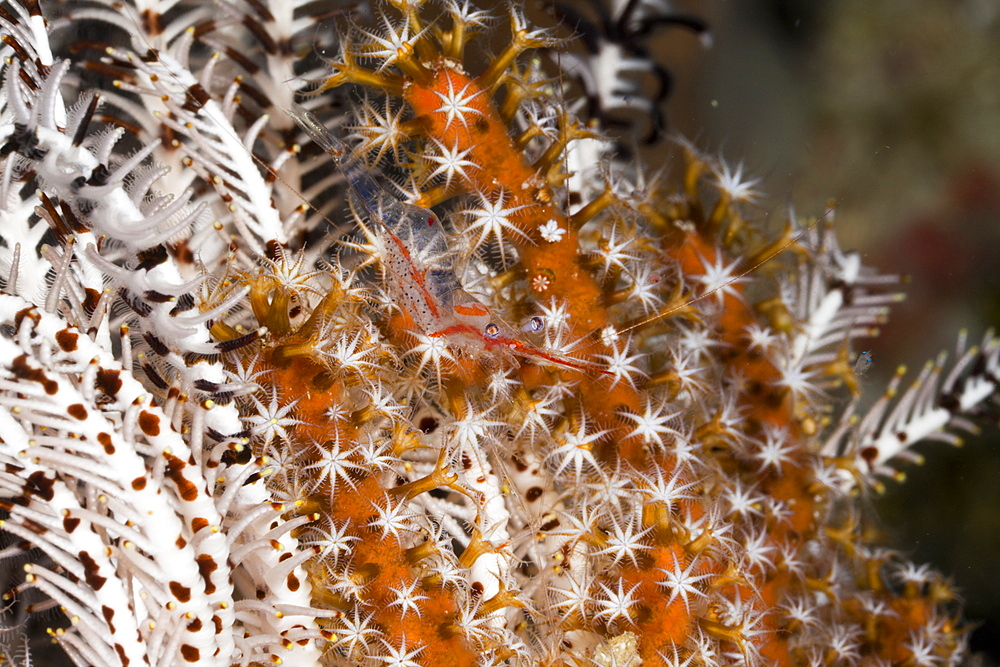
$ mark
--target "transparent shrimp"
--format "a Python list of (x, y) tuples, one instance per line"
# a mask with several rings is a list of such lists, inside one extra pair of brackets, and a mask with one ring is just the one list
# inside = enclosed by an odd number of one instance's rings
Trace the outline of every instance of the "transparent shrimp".
[(861, 376), (865, 376), (873, 363), (873, 358), (872, 351), (862, 351), (858, 357), (855, 364), (854, 369), (856, 375)]
[(464, 290), (447, 255), (447, 240), (436, 215), (428, 209), (402, 202), (385, 190), (361, 159), (356, 156), (313, 115), (302, 107), (295, 107), (289, 114), (335, 161), (349, 185), (351, 196), (363, 208), (375, 229), (377, 244), (390, 288), (400, 307), (409, 315), (424, 334), (448, 339), (449, 344), (468, 349), (529, 358), (576, 370), (609, 374), (605, 370), (555, 351), (539, 348), (524, 340), (521, 332), (537, 333), (545, 324), (540, 317), (531, 317), (520, 331), (504, 323), (483, 304)]
[[(359, 157), (355, 155), (313, 115), (300, 106), (288, 112), (313, 140), (333, 158), (348, 183), (351, 199), (362, 208), (373, 225), (378, 247), (389, 282), (401, 308), (408, 312), (420, 329), (426, 332), (439, 328), (442, 310), (439, 306), (443, 290), (460, 287), (457, 282), (450, 284), (449, 276), (455, 276), (450, 266), (441, 266), (441, 257), (446, 256), (447, 244), (437, 216), (428, 209), (402, 202), (386, 191)], [(428, 261), (437, 258), (435, 265), (428, 265)]]

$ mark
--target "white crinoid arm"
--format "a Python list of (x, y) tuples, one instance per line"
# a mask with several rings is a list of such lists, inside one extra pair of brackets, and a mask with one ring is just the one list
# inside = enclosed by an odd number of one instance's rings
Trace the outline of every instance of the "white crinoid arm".
[[(111, 153), (121, 133), (87, 136), (87, 125), (95, 109), (92, 98), (62, 114), (54, 111), (63, 108), (60, 84), (67, 72), (68, 61), (58, 62), (32, 90), (18, 85), (22, 69), (16, 60), (4, 72), (13, 120), (23, 142), (33, 147), (8, 156), (8, 162), (21, 162), (20, 169), (32, 168), (39, 181), (40, 214), (64, 242), (61, 248), (31, 249), (56, 266), (56, 277), (45, 297), (47, 310), (62, 309), (76, 326), (94, 333), (106, 348), (110, 346), (109, 319), (114, 292), (106, 288), (112, 285), (138, 318), (141, 332), (152, 350), (169, 364), (181, 389), (190, 394), (202, 387), (218, 387), (225, 379), (220, 365), (207, 362), (221, 351), (208, 334), (209, 322), (227, 309), (242, 295), (237, 291), (215, 309), (200, 309), (193, 295), (203, 276), (187, 277), (162, 244), (184, 236), (206, 222), (204, 206), (189, 206), (191, 191), (175, 196), (162, 196), (149, 190), (154, 180), (134, 177), (153, 144), (120, 162)], [(18, 272), (28, 284), (44, 284), (40, 276), (25, 276), (19, 261)], [(188, 363), (192, 357), (206, 363)], [(20, 256), (26, 261), (27, 246)]]
[(799, 331), (793, 335), (789, 355), (793, 363), (799, 365), (814, 366), (831, 361), (831, 350), (855, 338), (872, 335), (874, 326), (884, 319), (890, 305), (899, 301), (902, 297), (896, 292), (885, 292), (885, 288), (899, 282), (899, 278), (891, 275), (883, 276), (862, 265), (858, 253), (841, 251), (837, 243), (832, 223), (821, 221), (817, 227), (806, 232), (803, 244), (812, 257), (803, 261), (799, 272), (800, 278), (786, 297), (796, 318), (802, 323)]
[(34, 587), (56, 600), (78, 623), (59, 640), (80, 664), (168, 663), (180, 655), (199, 656), (203, 664), (228, 664), (213, 656), (233, 653), (232, 614), (224, 603), (232, 597), (232, 587), (224, 570), (228, 555), (224, 537), (209, 528), (223, 524), (202, 473), (194, 464), (188, 444), (171, 423), (171, 415), (150, 402), (148, 393), (109, 353), (57, 316), (37, 310), (17, 297), (0, 296), (0, 318), (5, 326), (17, 329), (16, 336), (0, 338), (4, 365), (0, 373), (0, 418), (5, 436), (0, 452), (5, 464), (2, 491), (9, 514), (1, 529), (40, 549), (47, 557), (28, 564), (23, 588)]
[(885, 392), (860, 420), (854, 413), (853, 406), (844, 412), (840, 425), (826, 438), (822, 452), (828, 456), (853, 460), (861, 480), (874, 486), (879, 486), (878, 477), (898, 477), (898, 473), (892, 465), (893, 460), (922, 460), (911, 448), (920, 441), (937, 440), (960, 445), (961, 439), (956, 432), (977, 432), (973, 418), (985, 415), (1000, 406), (1000, 338), (992, 331), (988, 331), (980, 345), (966, 348), (966, 333), (960, 335), (956, 349), (956, 359), (949, 370), (946, 352), (927, 363), (907, 390), (900, 391), (901, 382), (906, 372), (905, 368), (898, 369)]
[[(244, 447), (243, 426), (232, 397), (238, 391), (215, 358), (227, 347), (212, 340), (209, 325), (243, 295), (239, 290), (209, 307), (197, 302), (202, 275), (179, 262), (166, 245), (193, 238), (191, 251), (199, 251), (197, 232), (210, 222), (192, 193), (165, 196), (150, 189), (165, 172), (143, 165), (155, 142), (126, 157), (118, 146), (121, 130), (94, 134), (89, 128), (100, 100), (87, 94), (72, 108), (63, 101), (75, 78), (68, 62), (51, 59), (42, 18), (17, 7), (0, 17), (0, 26), (17, 48), (5, 47), (0, 125), (6, 148), (0, 168), (2, 174), (0, 336), (1, 503), (5, 512), (1, 530), (16, 541), (0, 558), (33, 556), (17, 589), (37, 588), (65, 611), (73, 625), (55, 637), (77, 664), (222, 665), (278, 660), (297, 665), (316, 665), (324, 637), (315, 620), (325, 612), (310, 609), (310, 586), (300, 565), (313, 554), (288, 533), (312, 518), (294, 518), (264, 490), (267, 460), (232, 463), (223, 454)], [(120, 337), (111, 324), (129, 310), (149, 348), (169, 372), (170, 392), (161, 375), (147, 372), (145, 382), (133, 373), (132, 339), (124, 326)], [(35, 190), (14, 185), (27, 175), (35, 177)]]
[[(21, 589), (36, 588), (53, 599), (74, 619), (73, 628), (56, 637), (78, 664), (223, 665), (254, 662), (264, 656), (278, 656), (295, 664), (313, 664), (320, 654), (314, 639), (325, 639), (314, 620), (324, 612), (310, 609), (308, 581), (299, 566), (314, 553), (287, 535), (313, 517), (283, 520), (284, 508), (268, 501), (261, 482), (250, 483), (267, 472), (259, 462), (220, 468), (218, 457), (201, 455), (202, 436), (207, 422), (226, 423), (235, 417), (232, 408), (212, 404), (152, 403), (146, 389), (108, 351), (57, 316), (35, 308), (18, 297), (0, 296), (0, 326), (17, 330), (14, 336), (0, 338), (0, 424), (4, 433), (0, 453), (5, 468), (0, 478), (0, 501), (8, 515), (0, 528), (20, 541), (0, 554), (3, 559), (23, 554), (27, 546), (37, 547), (45, 556), (29, 562)], [(215, 449), (222, 453), (240, 443), (225, 443)], [(253, 606), (239, 602), (252, 595)]]

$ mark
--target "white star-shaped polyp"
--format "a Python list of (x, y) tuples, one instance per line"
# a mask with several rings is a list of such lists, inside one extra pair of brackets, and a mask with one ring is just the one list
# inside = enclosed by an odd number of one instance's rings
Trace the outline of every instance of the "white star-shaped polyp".
[(671, 412), (666, 401), (662, 401), (656, 406), (647, 396), (644, 412), (640, 414), (629, 412), (620, 413), (622, 417), (632, 420), (635, 424), (629, 433), (629, 437), (637, 437), (642, 439), (646, 444), (655, 445), (660, 448), (664, 447), (664, 436), (670, 436), (674, 438), (680, 438), (680, 433), (669, 426), (681, 412)]
[(325, 418), (330, 421), (347, 421), (350, 412), (347, 406), (343, 403), (331, 403), (323, 412)]
[(417, 40), (427, 28), (412, 37), (409, 36), (410, 23), (404, 20), (399, 28), (393, 25), (389, 18), (383, 14), (382, 19), (385, 26), (385, 37), (370, 31), (362, 29), (361, 33), (371, 40), (365, 51), (365, 55), (375, 58), (380, 58), (384, 60), (376, 71), (380, 72), (396, 63), (400, 58), (413, 52), (412, 42)]
[(319, 547), (320, 551), (318, 555), (320, 559), (331, 559), (335, 562), (341, 553), (350, 553), (352, 543), (360, 540), (360, 538), (348, 534), (349, 522), (344, 522), (341, 526), (330, 520), (330, 530), (314, 529), (317, 534), (315, 538), (306, 542)]
[(724, 162), (716, 169), (715, 180), (720, 190), (727, 194), (734, 201), (751, 202), (758, 198), (760, 193), (753, 189), (761, 179), (743, 180), (744, 165), (741, 163), (734, 168)]
[(293, 401), (285, 405), (280, 405), (277, 390), (272, 387), (271, 399), (266, 406), (255, 396), (251, 394), (251, 399), (258, 413), (243, 418), (252, 425), (251, 430), (253, 435), (264, 435), (264, 445), (269, 445), (275, 437), (282, 441), (288, 439), (287, 427), (303, 423), (299, 420), (287, 415), (295, 408), (297, 401)]
[(590, 603), (591, 595), (586, 585), (579, 583), (576, 579), (571, 576), (567, 576), (567, 580), (570, 587), (565, 589), (553, 586), (551, 590), (562, 595), (564, 599), (551, 605), (554, 608), (560, 610), (561, 619), (567, 619), (576, 614), (584, 615), (588, 604)]
[(561, 241), (563, 237), (567, 232), (559, 226), (558, 222), (554, 219), (550, 219), (545, 223), (537, 228), (538, 230), (544, 240), (549, 243), (555, 243)]
[(619, 578), (617, 591), (599, 581), (599, 585), (602, 590), (602, 595), (596, 599), (596, 606), (600, 609), (595, 613), (595, 618), (607, 617), (607, 623), (611, 623), (620, 618), (630, 624), (634, 623), (631, 614), (636, 602), (632, 596), (640, 584), (636, 584), (626, 592), (623, 587), (623, 581)]
[(783, 359), (775, 364), (781, 375), (779, 379), (772, 382), (772, 385), (786, 389), (791, 392), (795, 400), (802, 400), (810, 402), (822, 393), (822, 389), (816, 384), (815, 379), (820, 373), (820, 368), (805, 369), (802, 362), (787, 361)]
[(662, 276), (660, 268), (653, 264), (642, 264), (632, 273), (633, 283), (630, 295), (630, 299), (642, 306), (644, 314), (648, 314), (663, 304), (661, 295), (662, 289)]
[(448, 92), (442, 93), (437, 91), (433, 92), (442, 100), (442, 105), (433, 112), (445, 114), (445, 130), (449, 129), (454, 121), (460, 122), (467, 131), (468, 129), (468, 115), (483, 116), (483, 112), (469, 104), (486, 91), (481, 89), (471, 93), (467, 92), (474, 82), (467, 82), (460, 90), (456, 90), (453, 81), (448, 79)]
[(479, 195), (480, 200), (478, 206), (460, 212), (470, 216), (471, 222), (466, 229), (466, 233), (474, 234), (478, 233), (478, 237), (474, 243), (474, 247), (478, 249), (490, 235), (494, 237), (499, 248), (502, 264), (506, 267), (506, 261), (503, 235), (506, 231), (510, 234), (517, 234), (530, 244), (530, 238), (511, 221), (512, 216), (530, 205), (522, 205), (505, 207), (507, 195), (501, 188), (494, 200), (483, 194)]
[(458, 0), (447, 0), (443, 4), (447, 10), (453, 17), (455, 21), (463, 24), (468, 28), (486, 28), (494, 17), (488, 10), (483, 10), (475, 9), (469, 0), (463, 0), (460, 4)]
[(475, 449), (480, 447), (480, 440), (489, 436), (491, 430), (504, 425), (505, 423), (487, 418), (495, 406), (491, 406), (485, 410), (479, 411), (469, 411), (463, 418), (454, 420), (450, 428), (455, 444)]
[(389, 655), (385, 656), (375, 656), (375, 659), (380, 661), (389, 667), (422, 667), (415, 659), (423, 650), (424, 646), (418, 646), (411, 651), (407, 651), (407, 638), (403, 636), (401, 642), (401, 646), (397, 649), (394, 645), (383, 639), (382, 642), (386, 647)]
[(724, 303), (724, 296), (728, 294), (742, 300), (742, 294), (735, 288), (740, 284), (745, 282), (749, 279), (736, 273), (741, 260), (737, 260), (725, 266), (721, 254), (711, 261), (704, 257), (700, 258), (705, 272), (700, 278), (700, 282), (704, 285), (704, 295), (715, 294), (720, 304)]
[(642, 551), (652, 549), (643, 542), (647, 534), (651, 531), (652, 527), (637, 532), (638, 524), (634, 521), (623, 522), (615, 521), (607, 540), (607, 547), (593, 553), (596, 555), (607, 554), (611, 556), (616, 567), (622, 559), (628, 558), (632, 562), (633, 566), (637, 566), (637, 557)]
[(407, 408), (396, 400), (392, 393), (386, 390), (380, 382), (364, 389), (364, 392), (369, 399), (369, 410), (374, 413), (392, 420), (398, 419)]
[(570, 315), (565, 302), (550, 299), (549, 303), (540, 305), (541, 314), (546, 322), (546, 332), (559, 332), (568, 326)]
[(418, 602), (422, 600), (426, 600), (430, 598), (417, 592), (420, 581), (415, 579), (408, 584), (401, 584), (398, 588), (389, 586), (389, 590), (395, 593), (395, 599), (389, 603), (389, 607), (399, 607), (401, 611), (401, 617), (405, 618), (407, 612), (413, 610), (419, 618), (421, 612)]
[(454, 362), (455, 358), (451, 353), (448, 347), (448, 340), (442, 336), (432, 337), (421, 333), (416, 336), (417, 342), (404, 356), (419, 355), (420, 359), (416, 372), (420, 372), (427, 367), (434, 367), (438, 386), (442, 386), (442, 374), (443, 366), (448, 362)]
[(770, 327), (764, 326), (759, 323), (755, 322), (744, 327), (744, 339), (747, 341), (748, 349), (752, 351), (758, 351), (766, 354), (771, 348), (777, 344), (779, 338)]
[(758, 441), (758, 449), (753, 455), (759, 462), (759, 469), (761, 473), (771, 467), (775, 472), (780, 473), (785, 464), (794, 465), (795, 459), (793, 455), (797, 449), (797, 444), (790, 437), (786, 430), (772, 424), (765, 424), (763, 440)]
[(635, 388), (635, 377), (648, 377), (634, 362), (641, 360), (648, 355), (641, 353), (629, 355), (630, 348), (629, 341), (625, 341), (620, 350), (617, 345), (613, 345), (610, 354), (597, 356), (606, 362), (606, 370), (613, 374), (612, 388), (621, 382), (627, 383)]
[(715, 576), (711, 574), (699, 575), (691, 574), (695, 567), (694, 558), (685, 568), (681, 569), (682, 564), (676, 557), (674, 567), (670, 569), (659, 568), (666, 578), (658, 583), (671, 591), (668, 601), (668, 605), (678, 597), (683, 600), (686, 611), (690, 613), (690, 596), (708, 598), (697, 586), (701, 581)]
[(590, 468), (604, 476), (592, 451), (595, 442), (605, 435), (607, 430), (587, 433), (587, 423), (585, 418), (580, 418), (576, 431), (563, 433), (556, 441), (560, 443), (557, 448), (550, 452), (547, 458), (556, 460), (554, 475), (558, 476), (567, 468), (573, 469), (576, 482), (579, 486), (584, 469)]
[[(606, 238), (602, 238), (599, 244), (599, 249), (595, 252), (602, 260), (602, 274), (605, 278), (614, 270), (625, 270), (627, 264), (639, 260), (640, 256), (636, 254), (629, 254), (629, 250), (637, 240), (634, 230), (624, 230), (618, 225), (613, 225)], [(622, 241), (616, 240), (621, 233)]]
[(345, 614), (339, 621), (336, 631), (340, 638), (340, 646), (346, 647), (348, 656), (359, 656), (363, 650), (367, 650), (371, 641), (383, 633), (376, 629), (372, 622), (373, 612), (361, 619), (358, 607), (353, 609), (353, 618)]
[(362, 468), (353, 461), (353, 448), (341, 448), (340, 437), (335, 437), (332, 441), (322, 446), (317, 446), (319, 451), (319, 461), (306, 467), (306, 469), (317, 469), (321, 471), (322, 476), (328, 478), (331, 485), (331, 495), (336, 492), (338, 481), (341, 480), (353, 489), (354, 483), (351, 477), (352, 472)]
[(426, 159), (439, 165), (430, 175), (430, 179), (443, 174), (445, 178), (445, 187), (450, 188), (453, 179), (457, 174), (467, 181), (471, 180), (466, 170), (468, 168), (480, 168), (477, 164), (464, 158), (472, 151), (473, 147), (461, 150), (458, 144), (450, 148), (435, 139), (440, 155), (423, 155)]
[(402, 128), (403, 115), (407, 107), (402, 105), (394, 112), (388, 98), (385, 99), (383, 112), (379, 110), (367, 99), (363, 100), (358, 111), (358, 123), (350, 127), (355, 133), (364, 137), (364, 141), (358, 148), (359, 155), (370, 152), (376, 153), (373, 163), (379, 163), (387, 152), (391, 150), (398, 163), (400, 151), (400, 144), (408, 139), (408, 135)]

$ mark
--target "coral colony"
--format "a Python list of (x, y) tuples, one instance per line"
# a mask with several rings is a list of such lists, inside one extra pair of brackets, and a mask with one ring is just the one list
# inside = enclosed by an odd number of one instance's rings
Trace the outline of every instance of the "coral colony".
[(686, 165), (675, 181), (615, 158), (623, 150), (595, 121), (642, 96), (634, 72), (648, 66), (597, 33), (594, 57), (577, 57), (574, 68), (592, 67), (587, 117), (550, 54), (569, 47), (514, 6), (482, 10), (465, 1), (397, 2), (337, 17), (291, 2), (123, 4), (100, 0), (44, 4), (23, 0), (3, 3), (0, 354), (0, 496), (7, 660), (26, 664), (48, 634), (77, 665), (649, 666), (662, 665), (949, 665), (964, 659), (967, 634), (953, 588), (937, 573), (866, 541), (861, 500), (926, 438), (953, 442), (996, 405), (1000, 341), (992, 335), (935, 360), (904, 385), (902, 369), (869, 410), (859, 412), (859, 379), (872, 360), (862, 345), (898, 298), (895, 278), (877, 275), (836, 245), (830, 211), (771, 234), (750, 216), (756, 185), (739, 168), (680, 144)]

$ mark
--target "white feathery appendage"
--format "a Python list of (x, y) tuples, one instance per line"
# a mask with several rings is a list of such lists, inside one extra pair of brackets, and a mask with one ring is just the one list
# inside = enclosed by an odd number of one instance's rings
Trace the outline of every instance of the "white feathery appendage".
[[(0, 326), (17, 328), (17, 336), (0, 338), (0, 355), (13, 360), (0, 377), (0, 419), (4, 436), (0, 451), (5, 468), (0, 484), (7, 516), (3, 529), (42, 550), (47, 558), (27, 565), (23, 588), (36, 587), (59, 602), (79, 622), (57, 638), (81, 664), (118, 664), (122, 659), (155, 665), (174, 665), (180, 655), (190, 664), (248, 664), (264, 652), (307, 665), (319, 655), (312, 639), (323, 639), (310, 608), (309, 585), (298, 565), (313, 554), (286, 534), (309, 517), (285, 523), (282, 508), (267, 501), (262, 480), (245, 486), (250, 473), (262, 472), (259, 462), (219, 468), (219, 461), (194, 452), (172, 422), (203, 424), (208, 412), (232, 410), (215, 404), (174, 405), (174, 415), (149, 402), (148, 392), (112, 355), (56, 316), (39, 311), (17, 297), (0, 296)], [(266, 595), (249, 609), (237, 602), (248, 593)], [(5, 558), (23, 553), (22, 546), (3, 551)], [(250, 628), (255, 641), (249, 645), (243, 637)], [(281, 560), (276, 551), (301, 555)]]
[(979, 346), (966, 347), (967, 335), (963, 332), (959, 337), (954, 361), (949, 370), (946, 352), (926, 364), (907, 390), (899, 390), (907, 369), (898, 369), (885, 392), (860, 419), (849, 419), (854, 413), (854, 406), (845, 411), (841, 424), (826, 438), (823, 449), (824, 454), (837, 457), (848, 456), (855, 460), (867, 483), (878, 485), (878, 477), (895, 477), (899, 474), (892, 464), (893, 460), (921, 461), (922, 457), (911, 449), (921, 441), (940, 440), (955, 445), (962, 443), (956, 432), (977, 432), (973, 418), (987, 413), (989, 408), (998, 406), (997, 387), (1000, 382), (1000, 337), (988, 330)]

